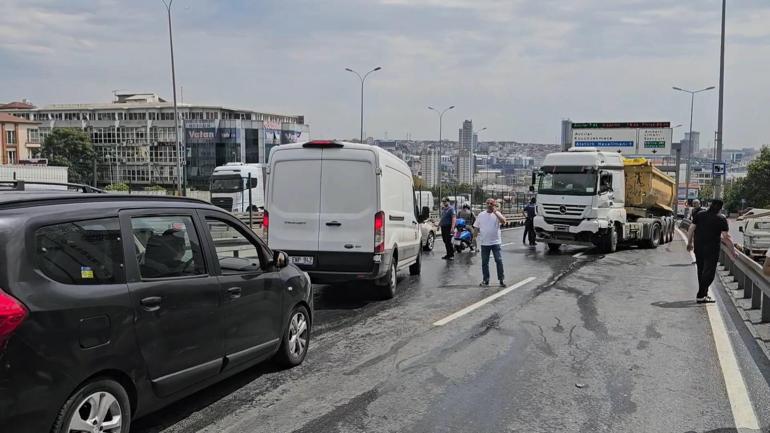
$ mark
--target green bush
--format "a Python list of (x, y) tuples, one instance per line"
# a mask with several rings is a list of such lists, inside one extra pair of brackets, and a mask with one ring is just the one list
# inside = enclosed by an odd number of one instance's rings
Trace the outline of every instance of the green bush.
[(105, 190), (108, 191), (129, 192), (129, 185), (125, 183), (116, 183), (114, 184), (106, 185)]

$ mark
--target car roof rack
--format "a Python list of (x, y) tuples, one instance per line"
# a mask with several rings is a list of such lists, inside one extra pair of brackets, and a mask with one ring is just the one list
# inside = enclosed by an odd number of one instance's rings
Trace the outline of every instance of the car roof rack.
[(10, 180), (12, 181), (0, 181), (0, 192), (5, 191), (48, 191), (50, 190), (33, 188), (28, 190), (27, 185), (37, 185), (66, 187), (66, 190), (78, 190), (84, 193), (105, 193), (105, 191), (98, 188), (87, 185), (74, 183), (48, 182), (42, 181)]

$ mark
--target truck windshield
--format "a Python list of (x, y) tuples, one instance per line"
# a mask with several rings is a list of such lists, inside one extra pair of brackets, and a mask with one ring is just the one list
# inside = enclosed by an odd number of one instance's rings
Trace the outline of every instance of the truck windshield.
[(545, 173), (541, 174), (539, 182), (538, 191), (541, 194), (568, 195), (596, 195), (597, 173)]
[(228, 175), (224, 176), (213, 176), (211, 180), (210, 191), (213, 192), (227, 193), (234, 192), (239, 192), (244, 190), (244, 181), (240, 176), (232, 175)]

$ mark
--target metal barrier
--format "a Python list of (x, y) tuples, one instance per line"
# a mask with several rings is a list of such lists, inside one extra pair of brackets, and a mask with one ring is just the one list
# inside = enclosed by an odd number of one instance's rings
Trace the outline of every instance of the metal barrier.
[(723, 244), (721, 247), (719, 261), (723, 266), (734, 278), (739, 290), (743, 290), (743, 299), (751, 299), (751, 309), (761, 309), (761, 322), (770, 322), (770, 279), (763, 275), (762, 266), (741, 252), (736, 249), (735, 257), (732, 257), (727, 246)]

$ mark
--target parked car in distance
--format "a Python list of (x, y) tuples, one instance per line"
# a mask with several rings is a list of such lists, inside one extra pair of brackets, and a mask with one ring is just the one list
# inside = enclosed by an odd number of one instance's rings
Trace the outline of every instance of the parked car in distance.
[(287, 254), (272, 250), (244, 224), (223, 210), (202, 201), (172, 197), (56, 192), (0, 192), (0, 432), (128, 432), (133, 418), (143, 416), (268, 358), (274, 358), (289, 367), (302, 363), (307, 353), (313, 312), (312, 289), (308, 275), (289, 263)]
[(439, 230), (435, 223), (429, 220), (426, 220), (420, 224), (421, 236), (421, 240), (422, 250), (426, 252), (432, 251), (434, 247), (436, 238), (439, 232)]
[(421, 273), (421, 234), (419, 224), (428, 218), (427, 214), (417, 215), (412, 175), (408, 165), (394, 155), (378, 147), (362, 144), (326, 140), (278, 146), (271, 151), (264, 228), (267, 233), (269, 247), (285, 251), (300, 268), (308, 272), (313, 282), (373, 281), (382, 298), (392, 298), (396, 293), (397, 272), (408, 269), (411, 276)]
[(753, 217), (742, 219), (742, 225), (738, 228), (743, 235), (743, 252), (759, 263), (763, 263), (767, 251), (770, 247), (770, 216), (762, 216), (758, 217)]

